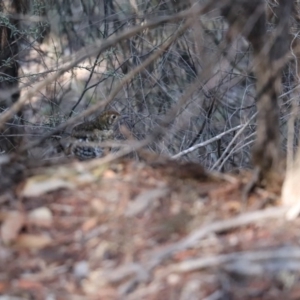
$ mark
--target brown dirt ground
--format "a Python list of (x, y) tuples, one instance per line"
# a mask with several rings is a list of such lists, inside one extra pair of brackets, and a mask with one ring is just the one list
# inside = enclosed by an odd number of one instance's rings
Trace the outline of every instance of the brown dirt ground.
[(15, 194), (11, 191), (1, 196), (0, 228), (1, 232), (0, 253), (0, 295), (15, 297), (6, 299), (171, 299), (189, 300), (194, 299), (300, 299), (300, 229), (300, 220), (288, 221), (284, 217), (285, 211), (280, 205), (278, 195), (257, 187), (247, 200), (243, 200), (243, 189), (251, 177), (250, 173), (244, 172), (238, 175), (206, 174), (200, 166), (191, 163), (181, 164), (171, 161), (156, 163), (137, 162), (124, 159), (101, 166), (97, 160), (85, 163), (74, 162), (70, 164), (33, 170), (30, 177), (18, 185)]

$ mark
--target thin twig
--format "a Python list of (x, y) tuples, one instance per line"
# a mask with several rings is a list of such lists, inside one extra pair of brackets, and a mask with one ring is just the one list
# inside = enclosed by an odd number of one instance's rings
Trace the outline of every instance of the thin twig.
[[(277, 219), (284, 216), (288, 208), (272, 208), (261, 211), (257, 211), (249, 213), (245, 213), (229, 220), (215, 222), (195, 230), (185, 238), (178, 242), (168, 246), (164, 250), (150, 254), (149, 258), (145, 264), (141, 263), (134, 267), (144, 274), (149, 274), (155, 267), (171, 257), (175, 253), (195, 246), (204, 238), (211, 234), (221, 232), (250, 224), (252, 223), (269, 219)], [(216, 256), (194, 260), (190, 264), (189, 261), (172, 266), (166, 273), (175, 272), (184, 272), (196, 270), (203, 268), (212, 267), (232, 261), (240, 255), (240, 259), (263, 260), (275, 258), (291, 258), (300, 259), (300, 248), (290, 248), (286, 250), (288, 248), (283, 248), (279, 250), (271, 252), (267, 251), (236, 253)], [(114, 270), (114, 273), (119, 274), (119, 269), (121, 274), (123, 270), (128, 270), (132, 269), (132, 264), (126, 264)], [(125, 278), (125, 275), (117, 277), (119, 281)], [(137, 275), (134, 280), (141, 281)]]
[(275, 250), (259, 251), (235, 252), (228, 254), (218, 255), (196, 259), (191, 259), (171, 266), (168, 272), (188, 272), (208, 268), (223, 265), (230, 262), (239, 261), (247, 263), (268, 260), (293, 259), (300, 260), (300, 247), (283, 247)]
[[(146, 22), (142, 25), (136, 26), (122, 33), (118, 34), (114, 37), (111, 37), (105, 40), (98, 41), (92, 45), (89, 46), (72, 56), (67, 60), (63, 60), (58, 64), (62, 67), (52, 75), (50, 75), (44, 80), (37, 83), (7, 110), (1, 114), (0, 121), (0, 129), (2, 129), (6, 122), (22, 109), (23, 105), (28, 101), (38, 92), (44, 87), (55, 81), (57, 79), (64, 73), (77, 65), (85, 59), (110, 48), (122, 40), (127, 39), (146, 29), (152, 29), (162, 24), (179, 20), (195, 15), (207, 13), (212, 9), (221, 6), (215, 1), (211, 1), (206, 6), (194, 5), (189, 9), (174, 15), (161, 17), (153, 21)], [(227, 1), (223, 1), (222, 6), (226, 4)]]
[(179, 36), (192, 24), (193, 20), (192, 18), (189, 18), (183, 26), (164, 44), (155, 52), (141, 64), (134, 69), (126, 75), (114, 89), (110, 94), (108, 98), (104, 101), (94, 105), (75, 117), (70, 119), (64, 123), (58, 126), (52, 131), (47, 134), (41, 139), (26, 146), (20, 151), (25, 151), (33, 147), (38, 145), (45, 140), (58, 132), (63, 130), (66, 126), (71, 125), (83, 118), (88, 116), (97, 111), (101, 108), (109, 104), (117, 95), (124, 85), (128, 83), (134, 76), (140, 72), (161, 55), (177, 38)]
[(221, 133), (214, 137), (206, 141), (193, 146), (185, 150), (180, 152), (172, 157), (172, 159), (176, 159), (182, 156), (194, 151), (199, 148), (203, 147), (220, 139), (224, 136), (232, 132), (233, 131), (240, 129), (240, 128), (245, 126), (247, 124), (241, 124), (222, 133)]
[(223, 232), (229, 230), (263, 220), (270, 219), (277, 219), (284, 216), (287, 211), (287, 208), (281, 207), (279, 208), (270, 208), (265, 210), (246, 213), (240, 215), (234, 218), (228, 220), (222, 221), (218, 221), (197, 229), (191, 233), (185, 238), (180, 241), (169, 246), (165, 249), (159, 252), (152, 255), (151, 259), (149, 259), (148, 268), (152, 269), (163, 261), (167, 259), (176, 252), (184, 250), (195, 246), (200, 240), (209, 235), (213, 233)]
[(83, 98), (85, 94), (88, 89), (88, 86), (95, 71), (96, 66), (98, 65), (99, 59), (100, 56), (102, 52), (100, 50), (95, 60), (89, 75), (89, 77), (86, 82), (82, 92), (79, 98), (75, 104), (71, 109), (70, 114), (69, 112), (69, 117), (71, 117), (74, 111), (78, 105), (79, 105)]
[[(215, 169), (220, 163), (224, 158), (230, 148), (234, 143), (236, 140), (242, 133), (247, 127), (254, 118), (256, 117), (257, 113), (255, 113), (243, 126), (237, 133), (228, 145), (220, 157), (215, 163), (212, 168), (213, 169)], [(218, 168), (218, 171), (220, 171), (221, 167), (220, 165)]]
[[(254, 140), (250, 140), (250, 141), (246, 143), (246, 139), (245, 139), (238, 144), (234, 146), (225, 158), (224, 158), (219, 167), (219, 169), (220, 171), (228, 159), (232, 156), (233, 153), (238, 152), (243, 148), (244, 148), (252, 144), (253, 144)], [(247, 140), (248, 139), (256, 134), (257, 133), (253, 133), (248, 136), (247, 135)], [(242, 144), (242, 146), (239, 145)]]

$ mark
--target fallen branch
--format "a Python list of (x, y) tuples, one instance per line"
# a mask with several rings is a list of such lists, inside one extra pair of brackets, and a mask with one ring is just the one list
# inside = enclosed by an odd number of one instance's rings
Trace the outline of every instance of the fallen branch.
[[(231, 269), (242, 270), (242, 268), (237, 268), (243, 264), (248, 266), (254, 263), (265, 261), (276, 260), (274, 261), (283, 260), (296, 260), (300, 264), (300, 247), (283, 247), (278, 249), (273, 250), (261, 251), (257, 251), (237, 252), (223, 255), (219, 255), (208, 257), (196, 259), (191, 259), (171, 266), (168, 270), (168, 272), (189, 272), (202, 269), (223, 265), (229, 263), (234, 263), (229, 265)], [(256, 275), (262, 274), (263, 271), (262, 268), (256, 268)], [(253, 268), (249, 274), (253, 275)], [(234, 264), (237, 266), (233, 269)]]
[(200, 240), (209, 235), (213, 233), (217, 233), (222, 232), (246, 225), (256, 222), (268, 219), (276, 219), (282, 217), (284, 217), (287, 211), (287, 208), (282, 207), (278, 208), (270, 208), (265, 210), (242, 214), (234, 218), (228, 220), (222, 221), (218, 221), (200, 228), (196, 230), (191, 233), (185, 238), (178, 242), (166, 247), (166, 249), (154, 254), (150, 255), (149, 263), (147, 264), (149, 269), (152, 269), (156, 266), (172, 256), (175, 253), (196, 246)]

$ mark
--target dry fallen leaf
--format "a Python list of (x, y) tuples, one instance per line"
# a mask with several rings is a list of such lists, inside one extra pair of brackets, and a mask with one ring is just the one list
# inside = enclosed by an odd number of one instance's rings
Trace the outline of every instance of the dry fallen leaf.
[[(3, 294), (5, 290), (6, 290), (8, 286), (8, 282), (2, 281), (0, 281), (0, 294)], [(1, 297), (0, 299), (1, 300)]]
[(25, 248), (34, 249), (38, 250), (50, 245), (52, 243), (52, 239), (50, 237), (43, 235), (38, 235), (24, 234), (20, 234), (16, 240), (16, 246), (18, 247)]
[(3, 243), (8, 244), (14, 241), (18, 235), (20, 230), (24, 225), (26, 220), (25, 215), (19, 212), (15, 211), (11, 212), (6, 216), (4, 221), (1, 227), (1, 236)]
[(53, 178), (45, 176), (36, 176), (32, 177), (27, 180), (23, 189), (21, 192), (21, 196), (26, 197), (35, 197), (40, 196), (48, 192), (57, 190), (63, 188), (67, 188), (71, 189), (75, 187), (75, 184), (74, 184), (69, 181), (63, 179), (57, 178)]
[(27, 279), (21, 279), (17, 281), (16, 281), (15, 285), (20, 288), (24, 290), (36, 290), (44, 288), (42, 284), (39, 282), (33, 280)]
[(50, 209), (46, 207), (40, 207), (31, 211), (28, 215), (28, 222), (31, 224), (38, 226), (48, 227), (51, 226), (51, 225), (53, 221), (53, 217), (52, 213)]
[(136, 216), (137, 215), (143, 212), (148, 209), (151, 204), (152, 203), (157, 199), (164, 196), (168, 193), (168, 189), (166, 188), (160, 188), (156, 189), (148, 190), (144, 192), (143, 192), (136, 197), (133, 201), (129, 203), (127, 210), (125, 212), (125, 216), (130, 217)]
[(86, 232), (93, 229), (94, 228), (95, 228), (98, 222), (98, 220), (95, 216), (94, 218), (91, 218), (87, 220), (87, 221), (83, 223), (82, 227), (81, 227), (84, 232)]

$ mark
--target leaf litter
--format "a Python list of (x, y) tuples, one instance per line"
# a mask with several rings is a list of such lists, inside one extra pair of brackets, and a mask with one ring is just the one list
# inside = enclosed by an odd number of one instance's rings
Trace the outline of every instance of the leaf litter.
[(158, 163), (137, 162), (123, 159), (103, 166), (96, 161), (86, 163), (73, 163), (68, 166), (39, 169), (16, 188), (15, 200), (1, 203), (0, 226), (1, 231), (0, 254), (0, 291), (2, 295), (24, 299), (217, 299), (300, 299), (300, 275), (299, 218), (289, 221), (285, 218), (287, 209), (280, 205), (280, 195), (261, 188), (253, 191), (247, 202), (243, 202), (243, 189), (252, 174), (244, 172), (237, 176), (206, 173), (200, 166), (190, 163), (180, 163), (166, 160)]

